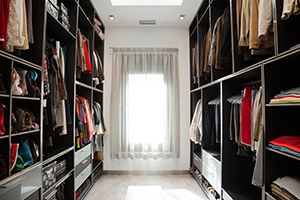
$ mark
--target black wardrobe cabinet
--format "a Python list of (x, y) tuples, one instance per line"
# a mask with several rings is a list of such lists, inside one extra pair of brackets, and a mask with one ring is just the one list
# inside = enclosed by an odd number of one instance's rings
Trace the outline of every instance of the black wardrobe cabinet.
[[(16, 200), (21, 199), (31, 200), (42, 199), (62, 199), (59, 197), (62, 193), (66, 199), (83, 199), (101, 175), (103, 171), (103, 162), (93, 159), (92, 142), (86, 147), (87, 151), (79, 150), (75, 151), (75, 100), (77, 95), (84, 97), (89, 101), (91, 110), (94, 101), (98, 102), (102, 107), (103, 103), (103, 83), (94, 87), (91, 73), (83, 74), (80, 79), (76, 78), (78, 27), (89, 40), (91, 57), (91, 66), (93, 59), (92, 53), (94, 48), (98, 53), (103, 64), (104, 50), (104, 42), (98, 35), (94, 29), (94, 18), (102, 22), (91, 1), (87, 0), (57, 0), (57, 5), (60, 7), (62, 2), (68, 13), (69, 29), (65, 27), (61, 19), (47, 11), (48, 0), (33, 0), (32, 4), (34, 44), (29, 44), (29, 50), (17, 50), (11, 53), (0, 49), (0, 78), (6, 91), (0, 91), (0, 102), (5, 104), (3, 124), (6, 132), (0, 136), (0, 154), (1, 166), (0, 189), (0, 199), (12, 199)], [(47, 41), (54, 45), (56, 41), (60, 41), (60, 46), (64, 49), (65, 55), (65, 82), (68, 96), (65, 102), (66, 108), (69, 107), (69, 115), (67, 122), (67, 134), (65, 135), (54, 137), (51, 146), (45, 144), (47, 137), (47, 128), (43, 122), (43, 118), (44, 100), (48, 97), (44, 97), (44, 56)], [(11, 149), (11, 144), (19, 143), (22, 136), (25, 136), (36, 144), (39, 150), (39, 157), (35, 160), (33, 164), (18, 172), (10, 171)], [(21, 96), (13, 95), (12, 90), (12, 69), (28, 70), (37, 72), (37, 85), (41, 91), (41, 97)], [(33, 114), (40, 128), (24, 131), (15, 131), (12, 129), (13, 123), (12, 114), (16, 108), (29, 109)], [(55, 180), (52, 185), (45, 187), (43, 179), (45, 179), (43, 172), (52, 166), (56, 166), (57, 172), (62, 169), (62, 173), (56, 175)], [(105, 29), (102, 23), (101, 31), (104, 33)], [(20, 190), (25, 187), (30, 188), (30, 190)], [(90, 166), (90, 170), (86, 170), (85, 166)], [(79, 175), (84, 173), (84, 177)]]
[[(208, 1), (204, 0), (190, 25), (190, 34), (191, 82), (190, 86), (191, 106), (191, 120), (198, 100), (202, 99), (202, 113), (203, 119), (202, 130), (203, 136), (201, 144), (197, 144), (191, 141), (190, 168), (193, 176), (210, 199), (219, 199), (211, 191), (211, 187), (220, 195), (220, 199), (231, 200), (247, 199), (252, 200), (275, 200), (279, 199), (272, 194), (270, 186), (277, 178), (292, 175), (299, 176), (300, 158), (268, 147), (269, 142), (281, 136), (300, 136), (300, 131), (297, 119), (300, 109), (299, 103), (273, 104), (268, 103), (273, 97), (282, 91), (300, 86), (299, 79), (299, 72), (300, 40), (294, 28), (300, 26), (299, 15), (293, 15), (287, 20), (281, 20), (283, 0), (272, 0), (274, 36), (274, 48), (271, 54), (260, 56), (252, 56), (250, 60), (245, 61), (244, 56), (239, 53), (237, 30), (236, 1), (231, 0), (227, 1), (214, 0)], [(226, 100), (235, 95), (239, 95), (246, 86), (262, 87), (262, 106), (263, 128), (262, 140), (263, 144), (263, 172), (262, 176), (263, 184), (262, 188), (252, 185), (252, 179), (255, 163), (252, 157), (236, 155), (237, 145), (230, 140), (230, 122), (231, 104)], [(201, 45), (203, 45), (203, 39), (208, 29), (213, 27), (217, 19), (229, 5), (230, 7), (231, 37), (232, 66), (229, 70), (211, 69), (211, 76), (209, 80), (204, 76), (200, 76), (199, 81), (195, 83), (193, 79), (195, 74), (193, 68), (193, 48), (199, 44), (198, 59), (200, 63), (201, 55)], [(220, 145), (213, 146), (205, 144), (205, 139), (211, 137), (212, 132), (206, 129), (206, 119), (212, 124), (212, 119), (204, 115), (210, 108), (208, 102), (219, 96), (220, 98), (221, 113), (220, 122), (221, 137)]]

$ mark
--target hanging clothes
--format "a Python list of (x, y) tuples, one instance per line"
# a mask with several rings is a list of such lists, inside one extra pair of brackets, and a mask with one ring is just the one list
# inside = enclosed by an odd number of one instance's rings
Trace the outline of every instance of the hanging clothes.
[(23, 32), (23, 0), (10, 0), (10, 8), (8, 24), (7, 33), (9, 37), (7, 37), (6, 46), (6, 50), (11, 52), (13, 51), (15, 46), (23, 46), (25, 38), (24, 37), (22, 34)]
[(78, 34), (78, 42), (77, 44), (78, 48), (77, 65), (77, 70), (87, 73), (93, 72), (92, 71), (91, 62), (90, 58), (91, 58), (89, 50), (90, 48), (89, 44), (89, 40), (81, 33), (80, 29), (77, 30)]
[(23, 25), (22, 29), (22, 33), (21, 33), (23, 38), (24, 38), (23, 44), (20, 46), (15, 46), (15, 48), (21, 50), (25, 50), (29, 49), (28, 37), (27, 22), (26, 5), (25, 0), (22, 0), (22, 12), (23, 10), (22, 15), (23, 15), (22, 18), (23, 22), (22, 25)]
[(10, 1), (8, 0), (0, 0), (0, 49), (6, 49), (7, 33), (9, 19), (10, 11)]
[(197, 103), (195, 109), (191, 123), (189, 133), (190, 133), (190, 137), (191, 141), (195, 142), (197, 144), (201, 144), (203, 132), (202, 129), (202, 123), (203, 119), (202, 112), (202, 102), (200, 98)]
[(226, 68), (231, 67), (232, 63), (231, 44), (231, 30), (230, 7), (227, 7), (224, 11), (223, 16), (222, 29), (220, 43), (220, 65), (222, 68)]
[(92, 67), (93, 80), (94, 80), (96, 85), (99, 85), (97, 84), (101, 83), (103, 84), (105, 79), (104, 76), (103, 68), (102, 63), (102, 62), (98, 53), (96, 49), (94, 47), (93, 56), (93, 61), (92, 65), (93, 69)]
[(192, 57), (192, 68), (193, 80), (193, 84), (198, 84), (199, 82), (200, 73), (199, 64), (199, 60), (198, 56), (199, 52), (199, 46), (198, 42), (196, 42), (194, 48), (192, 50), (193, 54), (192, 52), (193, 59)]
[(58, 75), (59, 79), (59, 83), (58, 88), (59, 86), (60, 100), (60, 107), (56, 109), (57, 115), (57, 124), (56, 133), (58, 133), (60, 135), (66, 135), (67, 133), (67, 129), (66, 110), (65, 101), (67, 98), (67, 94), (65, 84), (65, 59), (61, 47), (59, 47), (58, 60), (59, 68)]

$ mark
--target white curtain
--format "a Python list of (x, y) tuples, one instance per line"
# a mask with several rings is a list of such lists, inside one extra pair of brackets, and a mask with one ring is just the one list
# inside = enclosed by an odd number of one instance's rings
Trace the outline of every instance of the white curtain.
[(110, 119), (111, 141), (111, 158), (125, 159), (126, 158), (145, 158), (143, 159), (151, 158), (155, 159), (160, 158), (179, 158), (180, 146), (180, 137), (179, 94), (178, 54), (178, 49), (172, 48), (113, 48), (113, 55), (111, 99)]

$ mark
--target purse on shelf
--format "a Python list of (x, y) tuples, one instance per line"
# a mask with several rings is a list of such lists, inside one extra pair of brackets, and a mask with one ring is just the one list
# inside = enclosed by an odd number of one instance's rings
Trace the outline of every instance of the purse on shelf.
[(22, 89), (22, 94), (20, 95), (24, 96), (28, 94), (26, 81), (25, 79), (26, 73), (27, 75), (27, 70), (21, 69), (22, 68), (17, 68), (16, 70), (18, 73), (20, 77), (20, 82), (18, 86), (19, 87)]
[(0, 101), (0, 135), (4, 135), (5, 133), (5, 128), (3, 123), (4, 119), (4, 109), (7, 107), (2, 103)]
[(12, 93), (14, 95), (22, 95), (22, 88), (19, 87), (20, 81), (21, 79), (17, 71), (13, 68), (12, 71), (12, 87), (11, 85), (12, 89), (11, 87)]
[(30, 150), (32, 155), (33, 160), (35, 163), (38, 159), (39, 157), (39, 148), (37, 144), (32, 140), (30, 140), (29, 143)]
[(37, 85), (37, 79), (38, 75), (37, 72), (33, 71), (28, 71), (26, 75), (26, 82), (28, 90), (28, 95), (34, 97), (40, 97), (41, 95), (41, 93), (39, 87)]
[(24, 162), (24, 167), (25, 167), (29, 166), (33, 164), (33, 160), (31, 152), (29, 146), (28, 140), (26, 136), (27, 135), (21, 135), (20, 138), (20, 142), (18, 154), (21, 156)]
[(7, 168), (5, 160), (3, 155), (1, 153), (0, 155), (0, 178), (1, 178), (7, 174)]
[(4, 84), (2, 80), (3, 76), (2, 72), (1, 74), (0, 72), (0, 93), (6, 93), (6, 89)]
[(10, 167), (10, 171), (13, 169), (16, 163), (18, 154), (18, 149), (19, 145), (18, 143), (14, 143), (12, 144), (11, 145), (11, 152)]
[(13, 169), (13, 171), (17, 172), (23, 170), (25, 166), (24, 161), (20, 155), (18, 154), (16, 159), (16, 163)]

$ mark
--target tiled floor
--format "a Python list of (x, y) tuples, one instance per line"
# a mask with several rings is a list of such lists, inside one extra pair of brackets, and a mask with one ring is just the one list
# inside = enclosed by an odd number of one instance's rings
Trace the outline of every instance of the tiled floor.
[(182, 175), (103, 175), (94, 186), (88, 195), (86, 200), (206, 200), (208, 199), (202, 191), (199, 186), (189, 173)]

